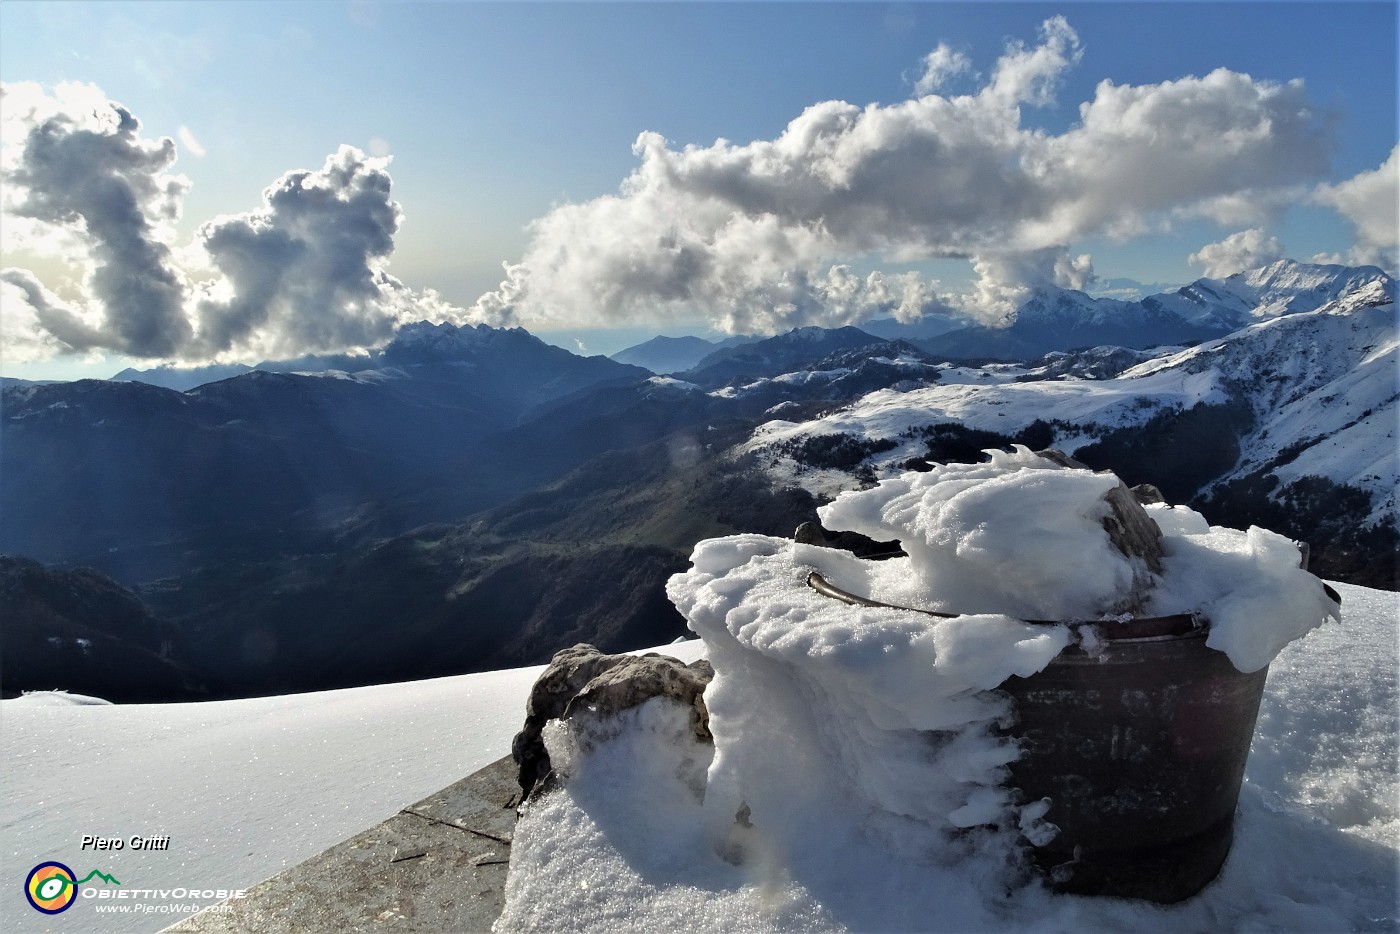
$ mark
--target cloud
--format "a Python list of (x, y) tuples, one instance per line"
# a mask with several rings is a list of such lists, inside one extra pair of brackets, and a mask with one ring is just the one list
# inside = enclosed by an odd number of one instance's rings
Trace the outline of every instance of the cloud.
[(1349, 257), (1351, 263), (1378, 265), (1394, 273), (1400, 265), (1400, 203), (1400, 146), (1396, 146), (1376, 170), (1362, 172), (1352, 178), (1334, 185), (1320, 185), (1313, 196), (1318, 202), (1333, 207), (1356, 227), (1356, 242)]
[(1008, 316), (1025, 301), (1031, 291), (1037, 286), (1050, 285), (1083, 291), (1091, 287), (1096, 279), (1090, 255), (1072, 257), (1064, 248), (1048, 248), (1038, 251), (1009, 254), (983, 254), (974, 259), (973, 268), (978, 277), (970, 293), (953, 299), (954, 304), (967, 313), (997, 323), (1009, 320)]
[(59, 335), (73, 328), (77, 315), (27, 271), (19, 269), (4, 269), (0, 274), (0, 344), (7, 363), (26, 363), (48, 359), (61, 352), (74, 350), (83, 343), (80, 337), (72, 343), (63, 340)]
[(142, 357), (171, 356), (188, 340), (192, 329), (182, 310), (187, 283), (172, 263), (166, 239), (178, 215), (189, 180), (167, 172), (175, 160), (174, 141), (142, 138), (140, 122), (125, 108), (107, 100), (92, 85), (60, 85), (51, 99), (37, 85), (25, 84), (0, 87), (5, 137), (23, 141), (8, 148), (2, 159), (7, 214), (65, 229), (85, 247), (92, 259), (85, 286), (93, 301), (87, 310), (35, 308), (38, 319), (64, 322), (53, 335), (74, 351), (102, 347)]
[[(533, 223), (522, 260), (507, 266), (506, 280), (471, 309), (476, 320), (544, 325), (637, 323), (698, 313), (725, 330), (770, 332), (806, 323), (833, 324), (883, 309), (938, 312), (953, 306), (996, 319), (1030, 275), (1072, 280), (1071, 245), (1092, 235), (1126, 239), (1168, 226), (1176, 219), (1269, 204), (1280, 192), (1314, 184), (1327, 170), (1331, 129), (1298, 82), (1261, 81), (1228, 70), (1140, 87), (1101, 82), (1069, 128), (1057, 134), (1022, 124), (1023, 108), (1050, 106), (1064, 73), (1082, 56), (1079, 39), (1063, 17), (1044, 22), (1037, 45), (1010, 44), (976, 93), (950, 96), (931, 93), (885, 106), (829, 101), (811, 105), (772, 140), (675, 147), (656, 133), (642, 133), (634, 148), (640, 164), (613, 195), (557, 207)], [(982, 279), (972, 294), (956, 301), (938, 294), (938, 283), (909, 276), (881, 278), (854, 290), (848, 273), (832, 275), (855, 257), (864, 264), (954, 258), (971, 260)], [(925, 60), (925, 77), (961, 67), (946, 46)]]
[(234, 349), (266, 355), (373, 346), (389, 339), (398, 323), (423, 317), (432, 299), (408, 288), (385, 271), (402, 215), (399, 205), (390, 198), (391, 180), (385, 159), (370, 158), (354, 147), (343, 146), (319, 169), (288, 172), (263, 192), (263, 206), (257, 211), (219, 218), (200, 227), (198, 241), (221, 276), (203, 290), (195, 308), (199, 327), (195, 340), (201, 354), (216, 354)]
[(190, 154), (198, 158), (202, 158), (206, 156), (207, 152), (205, 148), (188, 127), (182, 126), (177, 130), (177, 135), (180, 142)]
[(1221, 241), (1207, 245), (1188, 257), (1188, 262), (1203, 269), (1204, 276), (1212, 278), (1222, 278), (1241, 271), (1259, 268), (1284, 257), (1284, 249), (1277, 239), (1258, 228), (1252, 228), (1232, 234)]
[(923, 96), (938, 91), (950, 78), (971, 70), (970, 60), (965, 54), (954, 50), (945, 43), (940, 43), (934, 50), (927, 54), (921, 63), (921, 73), (914, 86), (915, 96)]
[[(190, 182), (168, 171), (176, 160), (174, 140), (143, 138), (139, 120), (92, 85), (59, 85), (52, 94), (29, 82), (0, 89), (6, 143), (0, 162), (3, 171), (6, 248), (41, 252), (78, 247), (85, 273), (78, 298), (65, 302), (24, 269), (4, 270), (8, 335), (17, 327), (35, 331), (24, 352), (110, 350), (136, 357), (197, 361), (229, 356), (262, 357), (355, 349), (384, 343), (399, 323), (423, 318), (460, 320), (464, 315), (433, 292), (412, 290), (386, 272), (403, 212), (391, 196), (388, 162), (343, 145), (320, 169), (288, 172), (267, 189), (260, 209), (204, 223), (193, 246), (175, 252), (169, 244)], [(194, 284), (185, 271), (193, 254), (208, 275)], [(198, 142), (182, 127), (184, 144), (194, 152)]]

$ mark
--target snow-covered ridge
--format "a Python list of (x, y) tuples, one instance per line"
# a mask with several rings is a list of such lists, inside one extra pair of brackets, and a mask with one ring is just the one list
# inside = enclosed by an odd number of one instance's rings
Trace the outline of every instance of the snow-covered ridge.
[(1288, 463), (1273, 467), (1285, 482), (1309, 473), (1362, 488), (1373, 496), (1372, 520), (1393, 512), (1400, 473), (1396, 454), (1397, 336), (1394, 282), (1383, 275), (1316, 309), (1259, 321), (1222, 338), (1140, 363), (1112, 379), (1010, 382), (1008, 375), (1030, 375), (1027, 369), (1007, 368), (1004, 375), (948, 370), (938, 384), (905, 392), (882, 389), (822, 418), (803, 423), (773, 421), (759, 427), (738, 453), (753, 453), (777, 482), (801, 485), (816, 494), (831, 495), (854, 482), (848, 472), (808, 469), (787, 454), (794, 443), (821, 435), (844, 434), (863, 440), (893, 441), (897, 446), (870, 458), (878, 475), (924, 453), (923, 428), (953, 421), (970, 428), (1012, 435), (1039, 419), (1060, 424), (1055, 445), (1069, 453), (1114, 429), (1144, 424), (1162, 412), (1243, 399), (1255, 412), (1256, 424), (1241, 442), (1242, 458), (1226, 479), (1266, 467), (1288, 454)]
[(1374, 283), (1393, 288), (1393, 279), (1375, 266), (1349, 267), (1326, 264), (1309, 264), (1283, 259), (1268, 265), (1220, 279), (1203, 278), (1175, 292), (1153, 296), (1143, 302), (1174, 312), (1196, 325), (1240, 327), (1252, 320), (1314, 310)]
[(1161, 411), (1187, 409), (1199, 403), (1220, 404), (1229, 400), (1222, 381), (1216, 370), (1195, 373), (1181, 370), (1165, 370), (1131, 379), (1018, 382), (970, 379), (963, 383), (942, 383), (906, 392), (888, 389), (868, 394), (850, 406), (809, 422), (771, 421), (759, 427), (737, 453), (754, 453), (777, 482), (798, 484), (818, 495), (830, 495), (853, 484), (849, 473), (806, 470), (781, 451), (786, 443), (823, 435), (842, 434), (865, 440), (893, 441), (897, 446), (871, 459), (879, 473), (925, 453), (921, 428), (955, 421), (969, 428), (1011, 434), (1040, 419), (1054, 419), (1081, 427), (1075, 435), (1056, 438), (1056, 446), (1069, 453), (1093, 439), (1093, 431), (1140, 424)]

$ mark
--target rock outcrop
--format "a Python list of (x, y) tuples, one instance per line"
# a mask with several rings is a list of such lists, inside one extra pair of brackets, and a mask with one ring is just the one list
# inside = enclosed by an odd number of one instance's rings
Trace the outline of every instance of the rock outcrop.
[(713, 668), (703, 659), (688, 665), (676, 659), (656, 653), (641, 655), (608, 655), (585, 643), (558, 652), (533, 686), (528, 702), (526, 722), (512, 742), (512, 756), (518, 767), (518, 780), (525, 798), (538, 788), (551, 772), (550, 758), (541, 735), (545, 725), (551, 719), (571, 719), (581, 716), (603, 718), (639, 706), (653, 697), (670, 697), (692, 709), (692, 727), (697, 741), (712, 743), (702, 692), (714, 675)]

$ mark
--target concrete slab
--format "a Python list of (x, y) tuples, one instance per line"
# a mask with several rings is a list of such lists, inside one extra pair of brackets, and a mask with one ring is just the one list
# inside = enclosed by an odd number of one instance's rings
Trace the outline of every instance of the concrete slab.
[(165, 929), (170, 934), (232, 934), (244, 932), (304, 932), (308, 934), (338, 934), (350, 931), (391, 930), (395, 932), (488, 932), (501, 911), (515, 819), (514, 799), (519, 790), (514, 763), (507, 756), (375, 826), (250, 889), (245, 898), (228, 901)]

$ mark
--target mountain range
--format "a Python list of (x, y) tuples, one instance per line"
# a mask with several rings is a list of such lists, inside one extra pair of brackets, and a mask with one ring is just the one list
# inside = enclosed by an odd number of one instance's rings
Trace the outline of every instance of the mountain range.
[[(128, 381), (4, 385), (0, 446), (0, 551), (49, 564), (48, 590), (124, 589), (157, 623), (181, 634), (158, 660), (183, 678), (155, 682), (223, 697), (344, 686), (540, 662), (562, 644), (590, 640), (608, 652), (665, 642), (684, 631), (661, 589), (700, 538), (742, 531), (790, 534), (826, 496), (935, 459), (977, 459), (985, 446), (1053, 444), (1241, 528), (1255, 522), (1312, 542), (1318, 568), (1337, 579), (1395, 588), (1395, 283), (1376, 269), (1277, 264), (1133, 303), (1096, 299), (1069, 290), (1038, 290), (1006, 325), (1001, 345), (1025, 344), (1026, 358), (973, 365), (930, 348), (969, 329), (913, 342), (884, 339), (858, 328), (810, 329), (711, 349), (674, 377), (602, 357), (580, 358), (518, 329), (412, 324), (373, 355), (283, 361), (182, 391)], [(28, 571), (0, 595), (6, 613), (24, 610), (33, 633), (55, 625), (28, 595), (41, 579)], [(5, 690), (57, 686), (51, 666), (27, 665), (39, 680), (17, 678), (7, 654)], [(1155, 321), (1173, 347), (1131, 347)], [(110, 586), (61, 574), (85, 564), (110, 577)], [(1229, 314), (1249, 324), (1215, 337)], [(98, 642), (70, 625), (55, 637)], [(151, 651), (134, 637), (125, 652)]]
[(1289, 313), (1312, 310), (1374, 282), (1390, 280), (1379, 268), (1308, 264), (1284, 260), (1222, 279), (1202, 278), (1176, 291), (1149, 296), (1135, 302), (1091, 297), (1084, 292), (1041, 286), (999, 326), (975, 325), (918, 342), (919, 346), (935, 356), (969, 360), (1029, 360), (1050, 352), (1111, 345), (1134, 349), (1175, 344), (1193, 344), (1232, 332), (1254, 321)]

